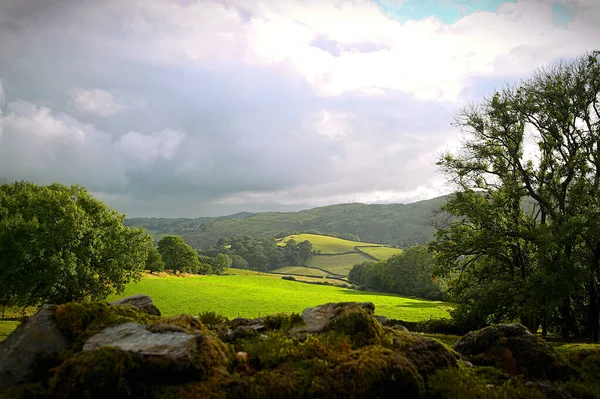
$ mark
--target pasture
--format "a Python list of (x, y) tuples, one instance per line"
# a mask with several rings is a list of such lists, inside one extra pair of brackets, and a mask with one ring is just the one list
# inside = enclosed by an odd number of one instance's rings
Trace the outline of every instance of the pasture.
[(392, 256), (400, 254), (403, 252), (402, 249), (389, 247), (360, 247), (360, 246), (356, 248), (361, 252), (365, 253), (381, 261), (386, 260)]
[(311, 242), (314, 252), (324, 254), (338, 254), (346, 252), (354, 252), (356, 246), (383, 246), (380, 244), (373, 244), (355, 241), (346, 240), (334, 237), (312, 234), (298, 234), (294, 235), (288, 236), (279, 241), (278, 245), (285, 245), (285, 243), (291, 239), (294, 239), (297, 243), (307, 240)]
[(315, 255), (307, 262), (307, 266), (316, 267), (328, 271), (328, 272), (342, 276), (347, 276), (354, 265), (368, 261), (374, 261), (371, 258), (359, 252), (354, 252), (354, 253), (334, 255)]
[(324, 277), (328, 275), (328, 273), (322, 270), (310, 267), (302, 266), (286, 266), (270, 271), (270, 273), (281, 274), (299, 275), (304, 276), (320, 277)]
[(108, 298), (109, 301), (138, 293), (149, 295), (164, 315), (190, 314), (195, 315), (205, 311), (213, 311), (230, 318), (241, 317), (252, 318), (269, 314), (299, 312), (306, 308), (330, 302), (343, 302), (348, 301), (371, 302), (375, 303), (375, 313), (391, 318), (415, 321), (437, 318), (448, 317), (448, 310), (453, 305), (443, 302), (412, 299), (387, 294), (359, 291), (332, 286), (316, 285), (284, 280), (279, 276), (246, 272), (221, 276), (154, 277), (144, 278), (138, 283), (129, 283), (124, 294)]

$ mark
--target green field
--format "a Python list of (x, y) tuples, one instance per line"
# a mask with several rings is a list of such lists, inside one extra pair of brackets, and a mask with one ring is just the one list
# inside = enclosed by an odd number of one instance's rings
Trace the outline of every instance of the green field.
[(314, 252), (325, 254), (336, 254), (354, 251), (356, 246), (376, 246), (382, 244), (373, 244), (355, 241), (344, 240), (339, 238), (313, 234), (298, 234), (285, 237), (280, 241), (280, 245), (284, 245), (288, 240), (293, 239), (298, 243), (307, 240), (311, 242)]
[(387, 259), (392, 256), (397, 255), (402, 253), (402, 249), (387, 247), (358, 247), (358, 250), (367, 254), (377, 259), (382, 261)]
[(19, 321), (7, 320), (0, 320), (0, 342), (4, 341), (12, 332), (17, 327), (20, 322)]
[(295, 275), (299, 275), (319, 277), (324, 277), (328, 275), (328, 273), (324, 271), (317, 269), (309, 267), (303, 266), (286, 266), (270, 271), (270, 273), (277, 273)]
[(306, 265), (309, 266), (318, 268), (329, 271), (330, 273), (343, 276), (347, 276), (354, 265), (367, 261), (372, 261), (372, 259), (363, 254), (356, 252), (357, 253), (334, 255), (314, 255)]
[(139, 293), (149, 295), (164, 315), (189, 314), (196, 315), (204, 311), (213, 311), (231, 318), (240, 316), (250, 318), (283, 312), (300, 312), (306, 308), (330, 302), (356, 301), (361, 302), (374, 302), (376, 314), (409, 321), (415, 321), (448, 316), (447, 309), (452, 305), (448, 303), (404, 298), (392, 295), (359, 291), (330, 286), (325, 286), (282, 280), (280, 276), (269, 275), (246, 274), (216, 276), (164, 277), (144, 278), (140, 282), (127, 285), (124, 295), (110, 297), (108, 301)]

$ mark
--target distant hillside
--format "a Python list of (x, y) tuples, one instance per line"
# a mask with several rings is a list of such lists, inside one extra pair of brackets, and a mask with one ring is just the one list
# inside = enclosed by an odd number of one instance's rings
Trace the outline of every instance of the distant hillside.
[(246, 236), (259, 238), (270, 237), (283, 232), (320, 232), (326, 234), (336, 233), (340, 234), (349, 233), (357, 235), (361, 241), (406, 247), (431, 241), (435, 229), (427, 225), (433, 214), (448, 197), (444, 196), (428, 200), (407, 204), (362, 204), (358, 203), (333, 205), (296, 212), (238, 213), (234, 215), (212, 218), (175, 219), (155, 218), (134, 218), (125, 220), (125, 226), (139, 226), (147, 228), (156, 240), (167, 234), (181, 235), (194, 248), (205, 248), (216, 243), (220, 237)]

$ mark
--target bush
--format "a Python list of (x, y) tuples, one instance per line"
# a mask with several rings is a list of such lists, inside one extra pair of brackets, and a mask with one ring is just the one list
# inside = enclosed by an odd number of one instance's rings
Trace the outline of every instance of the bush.
[(283, 280), (296, 281), (295, 277), (291, 276), (289, 276), (285, 275), (287, 276), (282, 276), (282, 278)]
[(203, 324), (210, 325), (216, 325), (224, 323), (228, 321), (227, 317), (220, 315), (215, 312), (210, 311), (206, 311), (199, 314), (199, 319)]

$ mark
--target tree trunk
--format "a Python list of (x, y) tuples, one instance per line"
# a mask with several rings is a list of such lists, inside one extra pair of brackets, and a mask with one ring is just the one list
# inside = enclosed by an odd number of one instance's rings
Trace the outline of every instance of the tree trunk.
[(547, 337), (548, 321), (548, 314), (547, 309), (544, 309), (543, 317), (542, 322), (542, 337), (546, 338)]
[(570, 335), (579, 336), (580, 332), (575, 318), (573, 314), (573, 310), (571, 306), (571, 297), (567, 297), (563, 300), (563, 304), (559, 307), (559, 311), (562, 319), (562, 337), (566, 339), (570, 338)]
[(587, 320), (586, 331), (594, 343), (599, 343), (600, 316), (600, 307), (598, 295), (595, 282), (593, 280), (587, 285), (587, 289), (589, 297), (588, 312), (588, 316)]

